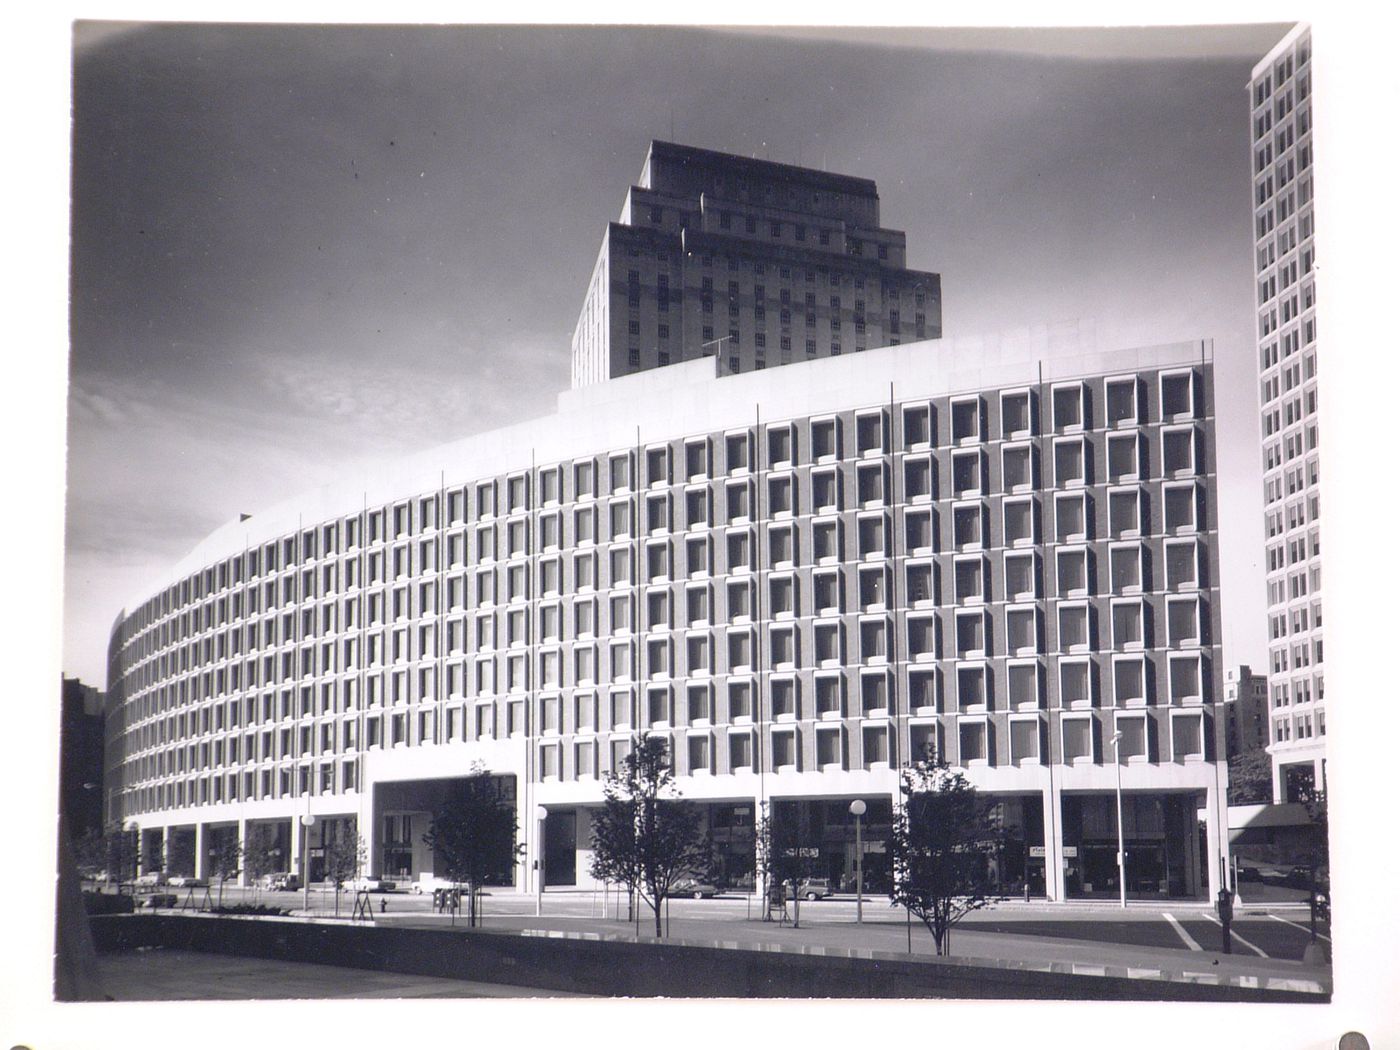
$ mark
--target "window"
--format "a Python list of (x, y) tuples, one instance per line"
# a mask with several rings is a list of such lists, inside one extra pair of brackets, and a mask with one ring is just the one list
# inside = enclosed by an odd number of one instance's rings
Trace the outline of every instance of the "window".
[(1160, 377), (1161, 391), (1161, 412), (1163, 419), (1169, 419), (1194, 415), (1192, 372), (1174, 374), (1165, 374)]
[(986, 665), (978, 664), (958, 666), (956, 673), (959, 706), (963, 709), (986, 706), (990, 703)]
[(903, 415), (905, 448), (911, 448), (924, 446), (932, 442), (930, 412), (928, 404), (905, 407)]
[(697, 735), (693, 734), (687, 737), (688, 765), (690, 774), (706, 774), (712, 772), (711, 762), (710, 739), (708, 734)]
[(1061, 431), (1084, 426), (1083, 388), (1079, 385), (1055, 388), (1052, 393), (1054, 428)]
[(888, 704), (888, 691), (886, 677), (882, 672), (874, 674), (863, 674), (860, 680), (862, 712), (868, 716), (875, 712), (883, 712), (887, 710)]
[(1164, 558), (1166, 565), (1166, 585), (1169, 590), (1179, 590), (1196, 589), (1198, 582), (1198, 559), (1195, 540), (1167, 541), (1164, 545)]
[(1146, 675), (1145, 662), (1142, 657), (1114, 658), (1113, 666), (1115, 703), (1119, 705), (1146, 703)]
[(1033, 486), (1031, 449), (1027, 446), (1004, 446), (1002, 450), (1002, 487), (1004, 492), (1016, 492)]
[(1035, 538), (1034, 529), (1034, 502), (1028, 499), (1008, 500), (1003, 503), (1004, 529), (1004, 545), (1008, 547), (1033, 543)]
[(1138, 460), (1138, 438), (1136, 434), (1110, 434), (1107, 439), (1108, 461), (1108, 475), (1110, 480), (1135, 479), (1139, 474)]
[(841, 731), (839, 727), (817, 729), (816, 733), (817, 749), (817, 759), (819, 766), (839, 768), (843, 767), (843, 759), (841, 741)]
[(1199, 604), (1196, 598), (1170, 599), (1167, 604), (1168, 636), (1169, 643), (1174, 647), (1196, 645), (1201, 643)]
[(884, 501), (884, 467), (877, 463), (861, 465), (857, 472), (857, 485), (858, 501), (863, 505), (874, 505)]
[(1107, 422), (1110, 427), (1124, 425), (1135, 425), (1139, 420), (1138, 385), (1136, 378), (1129, 378), (1120, 380), (1107, 380), (1106, 385), (1106, 398)]
[(1087, 648), (1090, 642), (1088, 608), (1083, 604), (1061, 604), (1058, 608), (1059, 648), (1063, 653)]
[(1010, 756), (1013, 764), (1036, 763), (1040, 762), (1040, 723), (1037, 719), (1014, 719), (1009, 723), (1010, 735)]
[(956, 652), (959, 657), (981, 656), (985, 649), (985, 639), (986, 633), (984, 616), (980, 611), (969, 613), (958, 613), (955, 619), (955, 630)]
[(1007, 600), (1013, 600), (1038, 597), (1038, 573), (1036, 567), (1036, 557), (1032, 552), (1012, 554), (1008, 552), (1005, 556), (1005, 596)]
[(954, 493), (958, 495), (976, 495), (982, 491), (982, 463), (981, 454), (976, 451), (966, 451), (964, 452), (955, 452), (952, 457), (952, 482)]
[(1176, 485), (1163, 485), (1164, 521), (1164, 529), (1168, 532), (1180, 530), (1194, 530), (1196, 526), (1196, 489), (1194, 484), (1188, 483)]
[(1092, 705), (1092, 690), (1091, 667), (1088, 661), (1062, 661), (1060, 665), (1060, 703), (1063, 708), (1087, 707)]
[(1009, 438), (1027, 435), (1031, 432), (1031, 409), (1029, 392), (1021, 391), (1002, 394), (1001, 401), (1002, 425), (1002, 437)]
[(752, 734), (748, 733), (731, 733), (729, 737), (729, 762), (731, 772), (752, 772), (754, 767), (753, 762)]
[(904, 464), (905, 492), (905, 499), (911, 501), (929, 499), (933, 494), (933, 473), (931, 460), (927, 457), (912, 457), (906, 459)]
[(1199, 713), (1181, 714), (1173, 713), (1171, 720), (1173, 759), (1179, 761), (1204, 758), (1203, 715)]
[(843, 713), (842, 690), (842, 677), (829, 675), (815, 677), (814, 682), (817, 710), (820, 716), (840, 717)]
[(1113, 646), (1118, 649), (1141, 648), (1144, 644), (1144, 630), (1143, 603), (1139, 600), (1124, 602), (1115, 602), (1112, 607)]
[(725, 442), (727, 470), (731, 473), (749, 468), (748, 433), (727, 435)]
[(965, 766), (974, 762), (985, 763), (988, 757), (987, 746), (987, 726), (985, 721), (961, 721), (958, 726), (959, 734), (959, 762)]
[(1089, 587), (1088, 574), (1088, 552), (1082, 548), (1056, 551), (1056, 564), (1058, 588), (1060, 596), (1070, 596), (1086, 593)]
[(954, 543), (957, 548), (964, 549), (980, 547), (984, 544), (984, 518), (982, 505), (979, 503), (956, 505), (953, 510), (953, 523)]
[(1109, 494), (1109, 534), (1113, 537), (1137, 536), (1142, 532), (1140, 495), (1138, 488), (1111, 490)]
[(769, 691), (771, 699), (773, 718), (781, 720), (791, 720), (801, 717), (798, 701), (796, 684), (792, 678), (772, 678), (769, 683)]
[(1055, 502), (1056, 538), (1060, 542), (1070, 542), (1082, 540), (1087, 537), (1085, 496), (1081, 493), (1071, 495), (1056, 495)]
[(888, 765), (889, 761), (888, 736), (888, 728), (884, 726), (863, 726), (862, 733), (863, 765), (867, 770), (879, 765)]
[(1199, 655), (1189, 655), (1173, 655), (1169, 661), (1169, 672), (1171, 699), (1172, 703), (1177, 704), (1193, 702), (1199, 703), (1202, 697), (1201, 668)]
[(1055, 441), (1054, 449), (1055, 481), (1056, 487), (1067, 487), (1084, 484), (1086, 478), (1085, 455), (1085, 443), (1082, 438)]
[(727, 690), (728, 696), (728, 715), (731, 720), (746, 719), (751, 719), (753, 715), (752, 698), (753, 685), (749, 680), (729, 681)]
[(811, 423), (812, 456), (818, 461), (839, 456), (837, 422), (833, 420), (816, 420)]
[(790, 769), (795, 770), (797, 766), (797, 757), (796, 734), (795, 730), (786, 730), (782, 731), (774, 730), (771, 737), (774, 769)]
[(864, 455), (884, 451), (884, 415), (870, 415), (857, 418), (856, 424), (857, 436), (857, 454)]
[(1112, 594), (1122, 594), (1140, 592), (1143, 584), (1143, 549), (1137, 545), (1110, 548), (1110, 578)]
[(978, 558), (956, 560), (954, 567), (955, 600), (962, 602), (984, 600), (983, 573), (982, 560)]
[(954, 442), (973, 441), (980, 441), (982, 436), (980, 400), (973, 399), (964, 401), (954, 401), (951, 407), (952, 438)]
[(1080, 762), (1092, 762), (1094, 755), (1094, 724), (1092, 716), (1062, 719), (1062, 732), (1063, 754), (1066, 765)]
[(1195, 473), (1195, 429), (1191, 428), (1162, 430), (1162, 450), (1163, 472), (1164, 476), (1177, 476)]
[(1007, 608), (1006, 613), (1006, 648), (1009, 653), (1022, 654), (1037, 652), (1039, 648), (1039, 632), (1035, 608)]

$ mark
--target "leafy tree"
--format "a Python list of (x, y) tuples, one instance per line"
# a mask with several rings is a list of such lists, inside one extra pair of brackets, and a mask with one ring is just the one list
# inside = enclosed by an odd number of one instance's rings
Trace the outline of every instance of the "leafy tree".
[(900, 785), (902, 803), (896, 808), (887, 845), (894, 876), (890, 895), (895, 905), (904, 906), (924, 923), (933, 937), (937, 955), (948, 955), (950, 930), (962, 917), (993, 902), (987, 853), (992, 835), (987, 822), (986, 809), (965, 776), (928, 750), (922, 758), (901, 770)]
[(1265, 748), (1258, 748), (1230, 755), (1228, 761), (1228, 780), (1227, 797), (1229, 805), (1240, 805), (1271, 802), (1272, 798), (1272, 768), (1270, 758)]
[(79, 871), (90, 874), (96, 872), (108, 863), (109, 849), (107, 837), (95, 828), (88, 828), (72, 845), (74, 859)]
[(328, 824), (325, 831), (327, 838), (324, 842), (325, 877), (333, 883), (335, 891), (335, 915), (339, 915), (339, 898), (346, 882), (358, 876), (366, 861), (367, 849), (364, 839), (358, 833), (354, 822), (344, 824)]
[(222, 896), (225, 882), (239, 873), (241, 866), (243, 850), (235, 829), (225, 829), (216, 835), (210, 851), (210, 866), (213, 876), (219, 879), (218, 907), (222, 907)]
[(143, 873), (155, 873), (163, 870), (165, 852), (163, 836), (151, 835), (143, 835), (140, 850), (140, 868)]
[(653, 909), (657, 938), (662, 936), (661, 906), (675, 884), (692, 870), (705, 866), (705, 851), (699, 836), (699, 813), (695, 805), (680, 799), (669, 760), (668, 743), (664, 737), (644, 734), (635, 737), (621, 769), (608, 774), (604, 788), (604, 806), (593, 822), (593, 859), (591, 871), (594, 878), (624, 884)]
[(138, 854), (137, 837), (139, 832), (122, 829), (118, 824), (105, 837), (108, 872), (118, 883), (135, 877), (138, 873), (136, 869)]
[(477, 898), (483, 883), (512, 866), (517, 852), (516, 840), (518, 828), (515, 807), (501, 792), (497, 781), (484, 767), (476, 766), (462, 782), (454, 785), (450, 794), (435, 810), (430, 827), (422, 840), (435, 854), (434, 867), (441, 861), (442, 873), (454, 883), (465, 883), (468, 887), (468, 925), (477, 925)]

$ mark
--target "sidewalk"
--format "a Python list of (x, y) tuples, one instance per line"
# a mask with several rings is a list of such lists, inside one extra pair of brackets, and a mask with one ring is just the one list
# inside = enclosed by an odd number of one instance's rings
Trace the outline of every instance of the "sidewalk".
[[(1190, 981), (1295, 991), (1331, 993), (1331, 967), (1241, 954), (1228, 955), (1215, 951), (1118, 944), (1001, 932), (984, 932), (968, 927), (954, 927), (951, 940), (954, 961), (1003, 968), (1043, 970), (1155, 980)], [(698, 946), (877, 958), (913, 956), (930, 961), (934, 959), (932, 939), (921, 923), (890, 916), (888, 907), (866, 906), (864, 923), (855, 923), (853, 900), (848, 915), (833, 913), (828, 903), (803, 906), (799, 927), (762, 921), (756, 906), (748, 917), (727, 907), (724, 914), (698, 914), (695, 906), (713, 902), (679, 902), (670, 910), (668, 943)], [(544, 917), (506, 913), (527, 902), (533, 910), (535, 899), (516, 895), (488, 899), (483, 929), (538, 936), (654, 942), (654, 919), (645, 909), (640, 926), (608, 916), (550, 914), (551, 910), (564, 910), (564, 895), (546, 895)], [(1004, 921), (1047, 918), (1121, 922), (1163, 922), (1161, 904), (1125, 909), (1057, 905), (1026, 906), (1023, 901), (1018, 908), (999, 907), (976, 914)], [(376, 924), (440, 928), (453, 925), (449, 915), (392, 911), (374, 914)], [(1199, 915), (1205, 905), (1192, 901), (1187, 908)], [(744, 908), (744, 900), (718, 902)], [(465, 927), (459, 915), (456, 926)]]

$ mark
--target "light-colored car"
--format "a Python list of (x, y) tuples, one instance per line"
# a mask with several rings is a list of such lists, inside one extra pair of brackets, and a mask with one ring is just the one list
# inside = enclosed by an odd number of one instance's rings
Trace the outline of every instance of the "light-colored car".
[(263, 875), (262, 882), (264, 888), (271, 891), (288, 891), (301, 889), (301, 881), (300, 876), (294, 873), (279, 872)]
[(418, 894), (433, 893), (439, 890), (459, 890), (465, 893), (468, 889), (467, 884), (453, 881), (445, 877), (441, 877), (425, 872), (420, 875), (419, 879), (408, 886), (411, 893)]
[(797, 895), (805, 900), (813, 901), (830, 896), (832, 892), (830, 880), (823, 878), (809, 878), (801, 881), (797, 888)]
[(185, 888), (205, 887), (208, 885), (207, 880), (193, 876), (173, 876), (168, 879), (168, 885), (172, 887)]
[(392, 881), (380, 877), (362, 876), (351, 880), (345, 884), (347, 889), (353, 892), (389, 892), (394, 890), (396, 884)]
[(139, 889), (151, 889), (162, 886), (167, 885), (167, 878), (164, 872), (151, 872), (138, 876), (134, 881), (135, 887)]

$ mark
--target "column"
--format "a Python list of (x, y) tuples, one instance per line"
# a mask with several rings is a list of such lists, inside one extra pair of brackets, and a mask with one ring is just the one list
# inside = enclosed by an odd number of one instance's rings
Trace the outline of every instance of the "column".
[[(237, 824), (237, 840), (240, 850), (247, 845), (247, 819), (239, 817)], [(240, 859), (239, 867), (238, 885), (244, 887), (248, 886), (246, 867)], [(240, 851), (240, 858), (242, 855)]]
[(1061, 902), (1066, 899), (1065, 888), (1063, 846), (1063, 827), (1060, 790), (1052, 782), (1042, 793), (1043, 817), (1045, 845), (1046, 894), (1047, 900)]
[(1214, 785), (1205, 788), (1206, 848), (1208, 852), (1207, 875), (1207, 899), (1213, 903), (1221, 885), (1221, 859), (1228, 861), (1228, 814), (1226, 793)]
[(367, 850), (364, 875), (382, 875), (382, 822), (379, 815), (374, 785), (370, 784), (365, 787), (367, 795), (367, 826), (359, 829), (366, 843)]
[(195, 832), (194, 852), (195, 856), (195, 874), (197, 878), (208, 881), (209, 877), (209, 870), (208, 859), (206, 855), (205, 825), (197, 820), (194, 826)]

